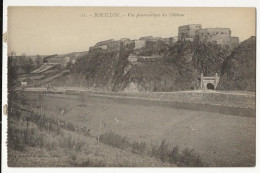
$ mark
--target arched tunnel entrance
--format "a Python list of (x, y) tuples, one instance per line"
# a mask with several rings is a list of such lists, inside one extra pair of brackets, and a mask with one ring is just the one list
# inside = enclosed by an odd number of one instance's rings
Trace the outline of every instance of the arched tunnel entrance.
[(214, 90), (214, 85), (212, 83), (208, 83), (207, 85), (207, 89), (210, 90)]

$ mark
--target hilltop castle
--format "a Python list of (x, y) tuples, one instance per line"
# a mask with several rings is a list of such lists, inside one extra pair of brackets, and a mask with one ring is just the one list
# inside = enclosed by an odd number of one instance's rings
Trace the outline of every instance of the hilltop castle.
[(231, 34), (231, 30), (228, 28), (208, 28), (202, 29), (202, 25), (200, 24), (190, 24), (188, 25), (180, 26), (178, 29), (178, 39), (182, 41), (193, 41), (196, 39), (197, 39), (203, 42), (211, 42), (216, 44), (225, 45), (229, 45), (231, 49), (232, 49), (236, 48), (239, 44), (239, 38), (237, 37), (232, 37)]
[(93, 46), (89, 48), (89, 51), (98, 50), (96, 49), (107, 51), (116, 51), (120, 50), (121, 46), (127, 47), (129, 46), (133, 46), (135, 50), (143, 48), (147, 46), (147, 44), (152, 43), (159, 41), (163, 42), (165, 44), (170, 45), (178, 41), (178, 37), (160, 38), (162, 37), (145, 36), (147, 37), (142, 37), (138, 39), (134, 40), (131, 40), (127, 38), (123, 38), (119, 40), (109, 39), (111, 40), (102, 41), (97, 43)]
[(228, 28), (208, 28), (202, 29), (202, 25), (200, 24), (191, 24), (187, 25), (181, 26), (178, 29), (178, 36), (166, 38), (156, 37), (150, 36), (142, 37), (138, 39), (134, 40), (131, 40), (127, 38), (123, 38), (119, 40), (115, 40), (111, 39), (110, 40), (102, 41), (97, 43), (93, 46), (89, 48), (89, 51), (98, 50), (96, 49), (107, 51), (119, 51), (123, 45), (124, 47), (133, 46), (135, 50), (143, 48), (147, 46), (147, 44), (152, 43), (159, 41), (160, 41), (167, 45), (172, 45), (179, 40), (180, 41), (190, 41), (199, 40), (203, 42), (210, 42), (221, 45), (227, 45), (232, 49), (236, 48), (239, 44), (239, 38), (237, 37), (232, 37), (231, 34), (231, 30)]

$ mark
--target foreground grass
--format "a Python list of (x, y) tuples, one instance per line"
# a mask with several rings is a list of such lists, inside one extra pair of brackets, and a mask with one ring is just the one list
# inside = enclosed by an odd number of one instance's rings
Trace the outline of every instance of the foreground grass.
[(148, 167), (153, 166), (176, 166), (172, 165), (166, 164), (149, 157), (141, 157), (138, 155), (127, 151), (123, 151), (117, 148), (100, 143), (97, 145), (96, 137), (90, 135), (90, 131), (87, 127), (82, 128), (59, 118), (60, 115), (52, 116), (48, 115), (47, 111), (35, 111), (37, 107), (42, 109), (42, 102), (44, 101), (44, 97), (34, 100), (32, 105), (32, 101), (20, 93), (14, 100), (15, 104), (10, 105), (8, 117), (8, 166), (15, 167), (33, 167), (37, 166), (50, 167), (56, 166), (67, 167), (111, 167), (109, 166), (118, 167), (132, 167), (136, 166), (139, 167), (144, 166)]
[[(64, 166), (87, 167), (124, 166), (122, 167), (135, 166), (137, 167), (142, 166), (150, 167), (149, 166), (203, 166), (199, 156), (192, 150), (185, 150), (181, 152), (175, 148), (166, 147), (164, 140), (160, 146), (149, 146), (143, 142), (130, 141), (126, 138), (112, 132), (103, 133), (100, 137), (100, 142), (97, 146), (96, 136), (91, 136), (89, 128), (82, 128), (59, 118), (59, 114), (57, 117), (50, 116), (44, 111), (38, 112), (34, 112), (30, 109), (31, 105), (28, 100), (24, 99), (16, 99), (17, 104), (10, 106), (8, 120), (8, 166)], [(33, 104), (41, 108), (44, 97), (41, 96), (33, 102), (37, 102)]]
[(182, 151), (181, 152), (178, 146), (172, 147), (170, 147), (164, 139), (161, 143), (160, 146), (154, 146), (150, 149), (145, 142), (131, 142), (125, 137), (123, 137), (113, 132), (108, 132), (101, 135), (100, 136), (100, 142), (122, 149), (129, 150), (134, 153), (141, 154), (145, 154), (151, 157), (154, 157), (161, 160), (161, 161), (166, 162), (173, 164), (176, 164), (177, 166), (186, 167), (200, 167), (207, 166), (207, 164), (203, 162), (201, 156), (192, 149), (187, 148)]

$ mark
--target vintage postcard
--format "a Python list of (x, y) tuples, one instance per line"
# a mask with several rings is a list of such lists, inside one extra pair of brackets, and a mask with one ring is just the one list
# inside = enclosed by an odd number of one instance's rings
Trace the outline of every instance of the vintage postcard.
[(7, 163), (8, 167), (254, 167), (256, 162), (256, 8), (208, 8), (138, 7), (74, 7), (8, 6), (8, 94)]

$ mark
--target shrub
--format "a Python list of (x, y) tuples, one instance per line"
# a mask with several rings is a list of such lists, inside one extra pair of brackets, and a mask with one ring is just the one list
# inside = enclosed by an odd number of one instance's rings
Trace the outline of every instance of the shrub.
[(131, 144), (126, 138), (114, 133), (115, 132), (108, 132), (104, 134), (101, 134), (99, 139), (102, 143), (110, 145), (121, 149), (125, 149), (129, 147)]
[(176, 146), (173, 148), (172, 149), (169, 154), (169, 161), (170, 163), (174, 163), (178, 164), (179, 162), (180, 157), (179, 148), (180, 147)]
[(171, 149), (170, 150), (169, 146), (164, 139), (159, 147), (155, 146), (153, 146), (151, 152), (151, 156), (153, 156), (163, 161), (163, 162), (167, 162), (176, 164), (177, 166), (190, 167), (199, 167), (206, 166), (206, 165), (202, 160), (201, 156), (192, 149), (184, 149), (180, 154), (179, 148), (180, 147), (176, 146)]
[(106, 132), (108, 133), (101, 134), (100, 137), (100, 142), (122, 149), (127, 149), (129, 148), (131, 152), (135, 153), (136, 154), (144, 154), (146, 151), (147, 146), (145, 142), (131, 142), (125, 137), (120, 136), (119, 134), (115, 134), (114, 132)]
[[(178, 146), (171, 148), (170, 147), (164, 139), (159, 146), (152, 146), (152, 148), (150, 152), (149, 152), (151, 157), (152, 156), (164, 162), (175, 164), (178, 166), (195, 167), (197, 167), (206, 166), (206, 165), (202, 160), (201, 156), (192, 149), (184, 149), (181, 153)], [(113, 132), (108, 132), (101, 135), (100, 136), (100, 142), (122, 149), (125, 149), (130, 148), (130, 151), (136, 154), (146, 154), (147, 146), (145, 142), (131, 142), (125, 137), (123, 137)]]
[(181, 156), (180, 154), (179, 162), (180, 160), (179, 165), (180, 166), (185, 166), (196, 167), (200, 167), (205, 166), (205, 163), (202, 162), (201, 157), (199, 154), (195, 153), (194, 149), (189, 149), (187, 148), (183, 150)]
[(155, 150), (155, 153), (154, 153), (156, 157), (160, 158), (163, 162), (165, 162), (169, 160), (168, 157), (169, 157), (168, 155), (169, 151), (169, 147), (165, 140), (163, 140), (161, 144), (157, 150)]

